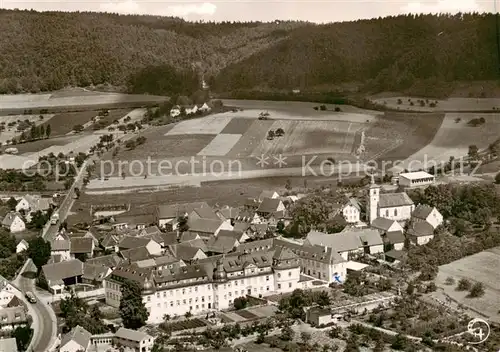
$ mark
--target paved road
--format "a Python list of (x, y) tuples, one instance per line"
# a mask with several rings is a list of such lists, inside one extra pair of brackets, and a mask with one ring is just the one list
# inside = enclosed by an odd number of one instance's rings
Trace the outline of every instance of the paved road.
[(57, 233), (59, 229), (60, 224), (65, 220), (74, 202), (74, 191), (77, 186), (80, 190), (82, 188), (84, 176), (86, 172), (86, 168), (88, 164), (93, 162), (94, 158), (86, 159), (82, 165), (77, 175), (73, 184), (69, 190), (65, 198), (56, 212), (59, 214), (59, 221), (56, 225), (51, 225), (50, 221), (42, 231), (42, 236), (45, 240), (50, 241), (54, 238)]
[[(46, 303), (46, 301), (41, 299), (37, 293), (35, 287), (35, 279), (26, 278), (22, 275), (31, 259), (28, 259), (18, 276), (12, 282), (21, 292), (22, 296), (19, 298), (23, 299), (28, 306), (29, 312), (33, 319), (33, 335), (29, 351), (38, 352), (44, 352), (49, 351), (53, 344), (57, 335), (56, 317), (52, 307)], [(24, 295), (28, 290), (34, 293), (38, 300), (36, 304), (29, 303), (24, 299)]]

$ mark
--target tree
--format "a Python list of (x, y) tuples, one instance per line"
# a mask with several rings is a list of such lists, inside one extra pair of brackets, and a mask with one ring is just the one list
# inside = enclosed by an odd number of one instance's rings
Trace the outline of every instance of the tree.
[(484, 287), (484, 286), (481, 282), (477, 282), (471, 287), (468, 297), (473, 298), (475, 298), (483, 296), (485, 292)]
[(38, 269), (40, 271), (43, 265), (47, 264), (48, 260), (50, 259), (51, 253), (51, 248), (50, 243), (46, 241), (41, 237), (36, 237), (29, 240), (28, 242), (29, 248), (28, 246), (27, 253), (28, 257), (32, 259), (34, 264)]
[(465, 278), (463, 278), (459, 280), (456, 290), (459, 291), (466, 291), (470, 289), (471, 289), (471, 282)]
[(234, 308), (237, 310), (244, 309), (247, 305), (248, 301), (246, 297), (237, 297), (239, 298), (235, 298), (234, 303)]
[(269, 130), (268, 133), (268, 137), (266, 138), (270, 139), (273, 139), (275, 136), (275, 132), (273, 130)]
[(122, 294), (119, 307), (120, 311), (120, 316), (122, 319), (124, 327), (135, 330), (145, 325), (146, 322), (149, 316), (149, 313), (146, 308), (142, 299), (141, 291), (141, 287), (135, 282), (128, 280), (123, 283), (121, 290)]
[(286, 188), (289, 192), (292, 188), (291, 181), (290, 179), (287, 179), (285, 185), (285, 190)]
[(48, 124), (45, 131), (46, 138), (50, 138), (51, 132), (51, 126), (52, 125)]
[(473, 160), (476, 160), (478, 157), (478, 152), (479, 150), (477, 146), (475, 145), (470, 145), (469, 147), (468, 154), (469, 158)]
[(312, 337), (310, 333), (308, 332), (303, 331), (302, 333), (301, 331), (301, 340), (304, 345), (308, 345), (311, 340)]
[(45, 129), (44, 125), (41, 125), (39, 129), (39, 135), (41, 139), (42, 137), (42, 140), (45, 136)]
[(294, 334), (295, 334), (293, 330), (290, 326), (291, 325), (286, 325), (281, 329), (280, 338), (281, 340), (285, 341), (289, 341), (293, 340)]
[(330, 305), (330, 298), (327, 292), (323, 291), (322, 290), (319, 294), (318, 298), (316, 299), (316, 303), (321, 307), (326, 307)]
[(500, 171), (497, 175), (496, 173), (495, 179), (495, 183), (497, 184), (500, 184)]
[(8, 208), (12, 211), (14, 211), (18, 202), (17, 201), (14, 197), (10, 197), (7, 202), (6, 205), (7, 203)]
[(409, 295), (413, 295), (414, 291), (415, 291), (415, 287), (413, 283), (411, 282), (410, 282), (407, 287), (406, 292)]
[(407, 340), (403, 335), (399, 334), (395, 336), (391, 345), (391, 349), (392, 348), (396, 350), (403, 350), (406, 348), (407, 344)]
[(282, 128), (278, 128), (275, 133), (276, 136), (279, 137), (284, 135), (285, 133), (283, 129)]
[(12, 333), (12, 337), (14, 337), (16, 341), (18, 351), (26, 351), (28, 347), (33, 333), (33, 329), (32, 329), (28, 326), (18, 326)]

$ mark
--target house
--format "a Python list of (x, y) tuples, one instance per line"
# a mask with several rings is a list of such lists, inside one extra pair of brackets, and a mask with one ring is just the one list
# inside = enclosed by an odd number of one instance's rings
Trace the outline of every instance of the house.
[(77, 259), (70, 260), (64, 261), (57, 263), (46, 264), (42, 268), (42, 273), (47, 283), (49, 291), (54, 294), (58, 294), (62, 293), (66, 286), (74, 285), (81, 282), (81, 277), (83, 274), (83, 263)]
[(414, 204), (410, 197), (405, 193), (387, 193), (381, 194), (379, 185), (375, 184), (373, 174), (372, 176), (372, 180), (367, 193), (367, 217), (370, 224), (376, 219), (380, 217), (392, 220), (401, 221), (409, 220), (415, 208)]
[(427, 172), (421, 171), (416, 172), (400, 173), (398, 178), (400, 186), (407, 188), (413, 188), (427, 186), (432, 185), (435, 181), (435, 177)]
[(203, 250), (197, 247), (191, 246), (188, 242), (180, 244), (174, 245), (169, 246), (169, 250), (175, 258), (184, 261), (190, 261), (202, 259), (207, 258), (207, 257)]
[(28, 242), (26, 240), (22, 239), (16, 246), (16, 253), (20, 253), (27, 250), (29, 246)]
[(147, 247), (143, 246), (144, 247), (138, 247), (120, 251), (120, 255), (126, 260), (131, 263), (134, 262), (151, 258), (152, 254), (148, 251)]
[(205, 102), (200, 108), (199, 106), (199, 110), (201, 110), (203, 112), (207, 112), (211, 111), (211, 107)]
[(1, 338), (0, 341), (0, 351), (11, 352), (18, 352), (16, 339), (14, 338)]
[(69, 240), (60, 240), (54, 239), (56, 240), (51, 241), (51, 256), (58, 256), (63, 261), (70, 260), (71, 258), (71, 253), (70, 251), (71, 245)]
[(180, 243), (187, 242), (200, 239), (202, 238), (197, 234), (199, 233), (195, 233), (188, 231), (184, 232), (183, 232), (180, 237), (178, 242)]
[(234, 250), (240, 244), (238, 240), (231, 236), (222, 236), (220, 235), (216, 237), (211, 237), (207, 242), (207, 251), (213, 253), (221, 254), (225, 254), (230, 252)]
[(118, 251), (119, 237), (113, 234), (109, 233), (108, 234), (104, 236), (100, 243), (100, 246), (105, 250), (117, 252)]
[(226, 206), (222, 208), (217, 210), (216, 213), (221, 220), (232, 220), (236, 218), (240, 213), (240, 209), (234, 207)]
[(118, 245), (120, 251), (125, 250), (142, 247), (146, 247), (149, 253), (153, 255), (160, 255), (162, 252), (162, 248), (160, 244), (153, 240), (149, 238), (137, 237), (130, 236), (126, 236), (121, 239)]
[(94, 242), (92, 238), (78, 237), (74, 237), (76, 238), (71, 238), (70, 243), (70, 255), (73, 260), (75, 257), (84, 256), (87, 258), (92, 258), (94, 251)]
[(403, 231), (403, 227), (397, 221), (384, 218), (376, 218), (370, 225), (371, 227), (380, 231), (383, 232)]
[(412, 215), (412, 219), (414, 223), (418, 222), (425, 221), (431, 225), (435, 229), (443, 223), (443, 217), (441, 213), (434, 207), (429, 206), (421, 204), (416, 207)]
[(188, 218), (187, 226), (188, 226), (190, 232), (196, 233), (201, 237), (207, 239), (212, 236), (216, 236), (222, 230), (231, 230), (234, 229), (229, 220), (223, 221), (219, 219), (215, 220), (209, 219), (199, 219), (195, 218), (195, 219)]
[(365, 254), (375, 254), (384, 253), (384, 243), (382, 238), (377, 230), (367, 229), (358, 229), (360, 230), (355, 230), (347, 232), (342, 232), (346, 235), (358, 236), (361, 242), (362, 247)]
[(334, 250), (339, 254), (346, 260), (350, 259), (351, 255), (358, 253), (362, 253), (363, 250), (359, 236), (342, 233), (334, 234), (327, 234), (322, 232), (314, 231), (310, 231), (307, 236), (304, 242), (305, 245), (314, 246), (320, 246), (330, 248)]
[(202, 207), (194, 209), (188, 214), (188, 219), (205, 219), (216, 220), (220, 220), (220, 218), (216, 213), (211, 207)]
[(240, 213), (233, 218), (233, 222), (241, 222), (254, 224), (259, 223), (261, 223), (261, 220), (259, 216), (253, 209), (248, 209), (248, 208), (238, 212)]
[(237, 231), (233, 229), (234, 230), (223, 230), (219, 231), (218, 236), (219, 237), (231, 237), (238, 241), (240, 243), (242, 243), (248, 240), (249, 238), (249, 236), (245, 233), (242, 231)]
[(109, 254), (111, 255), (107, 255), (89, 259), (85, 262), (88, 264), (105, 266), (110, 268), (113, 269), (119, 265), (122, 261), (122, 259), (116, 254)]
[(191, 203), (183, 203), (168, 205), (161, 205), (156, 207), (155, 214), (156, 221), (159, 227), (167, 229), (168, 231), (172, 231), (177, 229), (177, 223), (179, 217), (186, 217), (195, 209), (206, 207), (210, 206), (205, 202), (193, 202)]
[(405, 237), (403, 233), (403, 231), (388, 231), (390, 232), (385, 232), (382, 236), (382, 237), (384, 241), (384, 246), (385, 252), (392, 250), (394, 250), (398, 251), (403, 250), (405, 242)]
[(333, 322), (332, 318), (332, 314), (330, 310), (331, 309), (327, 309), (318, 307), (313, 307), (309, 309), (308, 309), (306, 313), (306, 322), (314, 326), (319, 327), (317, 326), (329, 324)]
[(341, 211), (344, 218), (348, 223), (359, 223), (360, 221), (361, 210), (361, 206), (358, 201), (354, 198), (349, 198), (342, 208)]
[(24, 195), (18, 202), (15, 208), (15, 212), (19, 212), (23, 211), (25, 215), (26, 214), (34, 213), (38, 211), (46, 212), (50, 209), (51, 205), (51, 198), (45, 198), (38, 196)]
[(89, 348), (91, 339), (91, 334), (79, 325), (75, 327), (61, 339), (59, 350), (61, 352), (87, 352)]
[(407, 231), (407, 233), (412, 242), (416, 243), (418, 245), (423, 245), (428, 243), (434, 236), (434, 229), (432, 225), (425, 221), (415, 223), (411, 224)]
[(90, 264), (85, 261), (83, 268), (82, 282), (88, 284), (94, 285), (102, 288), (102, 281), (113, 271), (110, 267), (103, 265)]
[(171, 117), (175, 117), (180, 116), (181, 112), (181, 107), (177, 105), (173, 107), (170, 111), (170, 115)]
[(26, 225), (20, 213), (16, 212), (10, 212), (5, 215), (5, 216), (2, 221), (2, 227), (8, 230), (12, 233), (17, 233), (26, 230)]
[(0, 329), (3, 331), (7, 331), (16, 329), (17, 327), (28, 326), (28, 321), (27, 310), (23, 304), (19, 306), (0, 308)]
[(70, 236), (67, 234), (65, 229), (63, 227), (63, 229), (59, 231), (53, 239), (55, 241), (60, 240), (64, 240), (68, 241), (70, 240)]
[(280, 199), (276, 198), (264, 198), (258, 207), (256, 211), (259, 216), (266, 217), (276, 212), (283, 211), (285, 210), (285, 207), (283, 203)]
[(140, 230), (138, 236), (142, 237), (146, 236), (150, 236), (159, 235), (162, 233), (160, 229), (155, 225), (151, 226), (149, 226), (145, 228)]
[(15, 290), (14, 288), (9, 281), (2, 276), (0, 276), (0, 307), (6, 307), (9, 303), (15, 296)]
[(130, 349), (134, 351), (147, 352), (151, 352), (154, 344), (155, 338), (149, 335), (144, 332), (129, 329), (125, 328), (120, 328), (115, 334), (113, 341), (114, 345), (122, 346), (126, 349)]
[(275, 191), (269, 190), (266, 190), (262, 191), (258, 198), (259, 202), (265, 201), (263, 200), (267, 198), (273, 199), (276, 199), (280, 197), (280, 195)]

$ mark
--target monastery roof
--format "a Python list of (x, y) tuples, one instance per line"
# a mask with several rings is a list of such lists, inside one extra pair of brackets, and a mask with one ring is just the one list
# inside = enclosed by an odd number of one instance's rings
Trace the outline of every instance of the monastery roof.
[(392, 207), (405, 206), (413, 205), (414, 204), (410, 197), (406, 194), (406, 193), (403, 192), (399, 193), (390, 193), (380, 194), (379, 205), (380, 208)]

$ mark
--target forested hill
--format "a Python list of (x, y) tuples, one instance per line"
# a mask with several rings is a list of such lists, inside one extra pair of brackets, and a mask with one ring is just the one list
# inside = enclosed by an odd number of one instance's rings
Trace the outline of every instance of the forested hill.
[(238, 88), (249, 88), (257, 86), (268, 86), (272, 88), (308, 87), (325, 84), (356, 81), (365, 83), (373, 91), (400, 91), (413, 87), (413, 91), (421, 91), (454, 81), (494, 80), (499, 78), (500, 61), (498, 57), (497, 46), (496, 17), (492, 14), (486, 15), (473, 14), (460, 16), (403, 16), (302, 28), (290, 34), (289, 38), (242, 61), (225, 68), (219, 75), (216, 88), (223, 91)]
[(124, 16), (96, 13), (46, 13), (0, 10), (0, 93), (8, 93), (59, 89), (67, 85), (78, 86), (106, 83), (118, 86), (128, 86), (131, 91), (161, 94), (179, 93), (191, 88), (198, 80), (192, 76), (203, 71), (214, 89), (224, 92), (252, 88), (302, 89), (345, 82), (361, 82), (373, 91), (403, 90), (412, 87), (418, 89), (446, 84), (451, 81), (494, 80), (499, 78), (499, 60), (497, 52), (496, 17), (492, 15), (403, 16), (323, 25), (294, 22), (266, 23), (189, 23), (180, 19), (149, 16)]
[[(115, 14), (47, 12), (0, 10), (0, 93), (47, 90), (53, 90), (69, 85), (84, 86), (108, 82), (114, 85), (126, 85), (132, 75), (140, 73), (143, 68), (167, 64), (177, 69), (192, 70), (194, 64), (201, 62), (201, 69), (212, 75), (227, 65), (247, 57), (277, 43), (295, 28), (306, 25), (298, 22), (262, 23), (190, 23), (177, 18), (146, 16), (120, 16)], [(163, 66), (161, 70), (170, 71)]]

